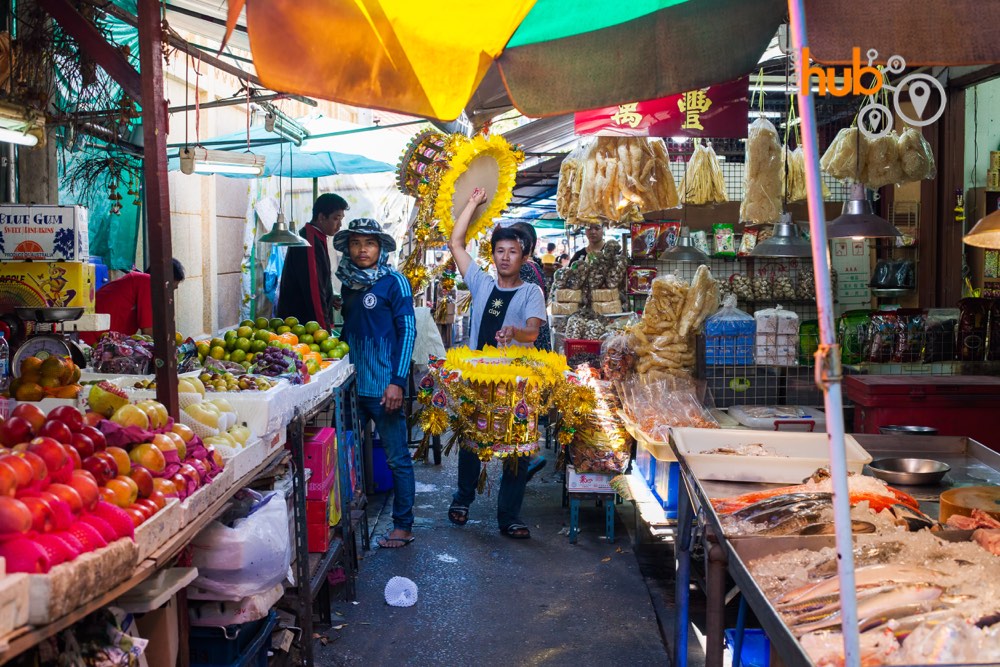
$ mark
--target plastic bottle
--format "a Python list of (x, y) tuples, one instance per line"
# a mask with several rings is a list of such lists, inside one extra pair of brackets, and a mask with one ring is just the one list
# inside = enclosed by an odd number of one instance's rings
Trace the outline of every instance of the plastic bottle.
[(10, 379), (9, 346), (3, 331), (0, 331), (0, 390), (5, 390), (8, 388)]

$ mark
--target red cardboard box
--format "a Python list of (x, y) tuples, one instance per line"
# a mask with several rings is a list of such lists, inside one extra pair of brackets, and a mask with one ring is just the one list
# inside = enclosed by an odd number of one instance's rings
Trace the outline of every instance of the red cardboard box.
[(309, 480), (307, 488), (307, 501), (317, 501), (328, 502), (330, 496), (330, 492), (334, 485), (337, 479), (337, 468), (335, 464), (329, 472), (327, 478), (321, 478), (315, 475)]
[(329, 498), (325, 501), (315, 500), (307, 500), (306, 505), (306, 518), (307, 524), (316, 524), (329, 523)]
[(320, 524), (307, 524), (307, 536), (308, 552), (313, 553), (324, 553), (328, 550), (330, 543), (330, 536), (332, 529), (324, 522)]
[(326, 480), (336, 465), (337, 457), (337, 444), (336, 429), (325, 427), (323, 428), (307, 428), (304, 433), (304, 458), (306, 467), (312, 470), (314, 479)]

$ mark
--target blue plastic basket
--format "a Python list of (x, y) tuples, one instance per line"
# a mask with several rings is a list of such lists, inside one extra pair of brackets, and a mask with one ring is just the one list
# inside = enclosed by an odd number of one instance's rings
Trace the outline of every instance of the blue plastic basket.
[(657, 463), (655, 480), (652, 486), (655, 496), (659, 501), (668, 518), (677, 518), (678, 492), (680, 482), (680, 475), (679, 464), (675, 462), (657, 462), (654, 458), (653, 463)]
[(278, 622), (277, 612), (272, 610), (265, 618), (247, 623), (221, 627), (190, 627), (190, 667), (267, 667), (271, 635)]
[[(769, 640), (763, 630), (754, 628), (745, 628), (741, 650), (740, 667), (769, 667), (770, 649)], [(732, 652), (734, 648), (736, 633), (736, 629), (726, 629), (724, 634), (727, 648)]]

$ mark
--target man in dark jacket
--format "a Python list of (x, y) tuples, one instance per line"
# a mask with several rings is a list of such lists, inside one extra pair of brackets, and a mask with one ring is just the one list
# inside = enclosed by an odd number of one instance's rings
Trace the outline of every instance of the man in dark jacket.
[(300, 233), (310, 245), (288, 248), (282, 273), (275, 315), (282, 318), (293, 316), (302, 322), (317, 321), (324, 330), (333, 327), (333, 313), (335, 306), (335, 298), (331, 281), (331, 263), (326, 240), (339, 231), (348, 206), (346, 200), (334, 193), (326, 193), (317, 198), (313, 206), (312, 220), (305, 225)]

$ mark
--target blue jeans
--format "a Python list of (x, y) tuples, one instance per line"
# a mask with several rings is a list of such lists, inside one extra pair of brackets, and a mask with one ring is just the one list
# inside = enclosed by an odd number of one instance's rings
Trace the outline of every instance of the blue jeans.
[[(521, 523), (520, 514), (527, 482), (528, 460), (519, 461), (515, 473), (513, 460), (504, 460), (503, 471), (497, 501), (497, 512), (498, 526), (502, 530), (515, 523)], [(458, 490), (453, 497), (454, 504), (469, 507), (476, 498), (478, 481), (481, 469), (481, 463), (477, 455), (460, 446), (458, 466)]]
[(405, 419), (402, 409), (387, 413), (380, 403), (383, 398), (358, 396), (359, 415), (362, 425), (366, 425), (369, 419), (373, 420), (386, 454), (387, 462), (393, 476), (394, 492), (392, 517), (395, 529), (408, 531), (412, 530), (414, 520), (413, 509), (415, 497), (415, 478), (412, 460), (407, 442)]

